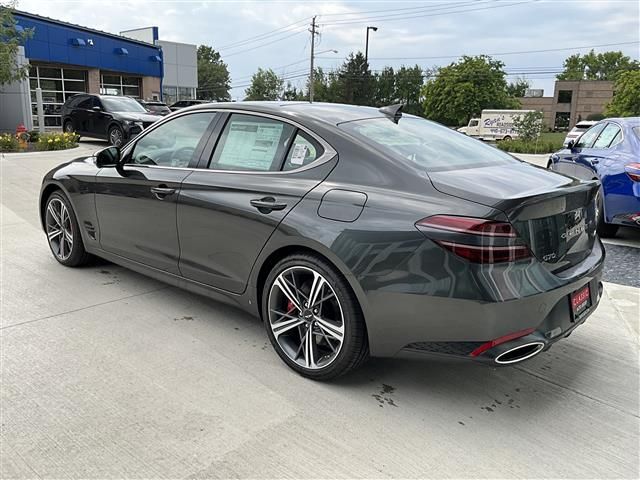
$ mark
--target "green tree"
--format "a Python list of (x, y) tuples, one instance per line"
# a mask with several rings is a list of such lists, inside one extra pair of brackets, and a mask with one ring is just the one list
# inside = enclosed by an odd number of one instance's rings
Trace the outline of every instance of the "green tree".
[(614, 93), (612, 101), (608, 105), (606, 109), (607, 116), (625, 117), (630, 116), (640, 116), (640, 70), (622, 72), (618, 77), (614, 85)]
[(538, 138), (542, 131), (544, 125), (543, 122), (544, 116), (543, 112), (537, 111), (529, 111), (522, 115), (517, 115), (513, 117), (513, 121), (514, 127), (517, 131), (520, 139), (524, 141), (533, 141)]
[(231, 87), (228, 67), (221, 57), (220, 53), (216, 51), (211, 47), (206, 45), (200, 45), (197, 50), (198, 81), (197, 98), (200, 99), (220, 101), (230, 101), (231, 97), (229, 92)]
[(380, 73), (373, 75), (372, 82), (374, 86), (373, 91), (374, 102), (375, 106), (382, 106), (394, 104), (397, 98), (396, 91), (396, 75), (392, 67), (384, 67)]
[(32, 36), (33, 32), (31, 29), (18, 29), (16, 21), (13, 14), (15, 2), (12, 2), (5, 6), (0, 5), (0, 39), (3, 39), (0, 43), (0, 86), (9, 83), (27, 78), (29, 73), (29, 65), (17, 66), (17, 57), (20, 45), (24, 45), (26, 40)]
[(257, 72), (252, 76), (250, 87), (246, 89), (246, 96), (245, 100), (275, 100), (280, 99), (283, 91), (284, 81), (271, 69), (265, 69), (259, 68)]
[(522, 78), (518, 78), (515, 82), (512, 82), (507, 85), (507, 92), (510, 96), (518, 98), (524, 97), (526, 90), (530, 88), (530, 83), (526, 79)]
[(447, 125), (466, 125), (470, 118), (480, 115), (482, 109), (519, 108), (519, 102), (513, 97), (508, 94), (503, 63), (488, 56), (481, 55), (473, 57), (463, 56), (460, 61), (438, 69), (436, 75), (425, 84), (422, 90), (424, 113), (426, 117)]
[(413, 67), (406, 67), (402, 66), (396, 73), (396, 78), (395, 82), (397, 102), (393, 103), (404, 103), (403, 111), (407, 113), (420, 115), (423, 112), (420, 104), (421, 98), (421, 90), (423, 86), (423, 72), (420, 66), (416, 65)]
[(304, 92), (301, 90), (299, 90), (288, 81), (282, 95), (282, 99), (288, 101), (298, 101), (304, 99)]
[(621, 51), (611, 51), (596, 54), (593, 49), (585, 55), (578, 54), (572, 55), (564, 61), (564, 71), (555, 77), (559, 80), (615, 80), (619, 73), (640, 68), (640, 63), (623, 54)]
[[(362, 52), (357, 52), (355, 55), (351, 53), (339, 70), (336, 79), (339, 84), (341, 92), (335, 101), (340, 101), (347, 104), (364, 105), (369, 105), (373, 103), (371, 92), (372, 79), (368, 64)], [(333, 92), (337, 93), (335, 88), (334, 86)]]

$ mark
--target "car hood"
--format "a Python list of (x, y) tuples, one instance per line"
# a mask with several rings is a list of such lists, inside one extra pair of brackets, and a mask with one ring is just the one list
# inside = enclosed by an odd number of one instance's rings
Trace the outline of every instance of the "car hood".
[(148, 113), (126, 112), (115, 112), (115, 115), (121, 120), (135, 121), (146, 122), (155, 122), (160, 118), (156, 115), (153, 115)]

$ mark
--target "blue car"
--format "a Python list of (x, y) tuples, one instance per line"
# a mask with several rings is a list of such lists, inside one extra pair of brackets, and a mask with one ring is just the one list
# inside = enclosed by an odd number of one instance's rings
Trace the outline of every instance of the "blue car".
[(599, 179), (601, 183), (601, 189), (596, 198), (596, 207), (598, 221), (597, 230), (601, 237), (614, 237), (620, 225), (640, 227), (640, 116), (639, 117), (613, 118), (602, 120), (585, 132), (576, 141), (570, 141), (567, 147), (551, 155), (547, 168), (561, 173), (586, 180)]

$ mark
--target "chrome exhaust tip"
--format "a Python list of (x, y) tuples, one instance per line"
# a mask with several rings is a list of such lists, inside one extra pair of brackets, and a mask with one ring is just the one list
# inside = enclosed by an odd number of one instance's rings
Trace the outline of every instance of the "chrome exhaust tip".
[(494, 360), (497, 364), (506, 365), (521, 362), (534, 356), (541, 352), (545, 348), (545, 343), (540, 341), (534, 341), (536, 342), (531, 342), (520, 345), (505, 351), (496, 356)]

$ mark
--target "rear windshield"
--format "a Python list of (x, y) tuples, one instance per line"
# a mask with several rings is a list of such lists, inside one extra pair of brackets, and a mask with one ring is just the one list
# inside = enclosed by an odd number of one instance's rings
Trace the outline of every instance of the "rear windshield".
[(397, 158), (408, 161), (427, 171), (440, 171), (518, 163), (514, 158), (492, 146), (488, 145), (436, 123), (415, 117), (405, 117), (399, 120), (398, 124), (384, 117), (347, 122), (339, 124), (340, 128), (371, 145)]

